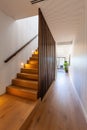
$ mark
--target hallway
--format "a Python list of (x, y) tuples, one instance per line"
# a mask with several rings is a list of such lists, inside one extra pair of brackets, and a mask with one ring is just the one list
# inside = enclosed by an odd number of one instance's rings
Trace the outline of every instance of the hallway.
[(42, 103), (42, 104), (39, 108), (34, 117), (30, 122), (29, 127), (28, 125), (28, 130), (87, 130), (87, 125), (85, 120), (83, 114), (79, 101), (76, 95), (75, 94), (69, 79), (68, 74), (62, 71), (59, 71), (57, 75), (56, 81), (52, 84)]

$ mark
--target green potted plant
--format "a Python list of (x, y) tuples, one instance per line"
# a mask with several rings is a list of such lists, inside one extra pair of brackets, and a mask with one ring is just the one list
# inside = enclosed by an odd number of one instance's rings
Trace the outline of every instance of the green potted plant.
[(64, 61), (64, 69), (67, 74), (68, 72), (68, 65), (69, 65), (67, 61)]

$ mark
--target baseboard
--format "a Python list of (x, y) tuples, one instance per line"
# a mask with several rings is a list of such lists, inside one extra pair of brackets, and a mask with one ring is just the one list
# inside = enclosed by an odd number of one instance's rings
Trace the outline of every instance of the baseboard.
[(73, 88), (76, 96), (79, 101), (79, 102), (81, 106), (82, 111), (84, 115), (86, 121), (87, 123), (87, 114), (84, 107), (78, 94), (74, 84), (72, 78), (70, 74), (69, 73), (70, 80)]

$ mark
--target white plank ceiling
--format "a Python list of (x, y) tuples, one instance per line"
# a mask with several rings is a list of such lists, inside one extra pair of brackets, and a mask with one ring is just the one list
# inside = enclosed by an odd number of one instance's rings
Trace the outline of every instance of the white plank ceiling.
[(32, 0), (0, 0), (0, 9), (5, 13), (15, 19), (19, 19), (28, 17), (37, 15), (38, 13), (38, 7), (32, 5), (30, 1)]
[(43, 2), (38, 3), (40, 4), (31, 5), (30, 0), (0, 0), (0, 9), (2, 10), (7, 14), (12, 17), (16, 19), (18, 19), (26, 17), (33, 16), (38, 14), (38, 7), (40, 7), (42, 11), (50, 29), (53, 35), (56, 42), (63, 42), (72, 41), (74, 38), (76, 34), (79, 30), (82, 23), (82, 20), (84, 8), (84, 0), (46, 0)]
[(63, 42), (72, 41), (74, 38), (76, 34), (79, 30), (82, 23), (83, 12), (84, 6), (84, 0), (46, 0), (46, 1), (39, 4), (39, 5), (41, 8), (46, 20), (53, 35), (57, 43), (58, 42)]

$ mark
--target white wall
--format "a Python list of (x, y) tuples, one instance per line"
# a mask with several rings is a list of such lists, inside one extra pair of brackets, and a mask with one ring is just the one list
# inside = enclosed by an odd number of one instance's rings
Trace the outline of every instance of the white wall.
[(2, 12), (0, 10), (0, 95), (4, 93), (5, 93), (6, 89), (6, 85), (7, 87), (10, 83), (11, 85), (11, 79), (15, 77), (17, 72), (20, 72), (20, 67), (21, 62), (22, 62), (26, 63), (27, 59), (31, 56), (32, 50), (35, 50), (37, 48), (38, 44), (38, 40), (37, 38), (27, 47), (17, 55), (10, 61), (8, 63), (4, 63), (4, 60), (23, 45), (26, 43), (33, 37), (37, 34), (38, 34), (38, 18), (37, 16), (24, 19), (15, 21), (15, 20), (10, 17), (6, 15)]
[(79, 30), (73, 42), (73, 47), (72, 62), (71, 73), (73, 82), (77, 92), (81, 101), (83, 108), (86, 118), (87, 118), (87, 0), (84, 0), (83, 7), (81, 15)]
[(67, 60), (69, 57), (70, 54), (71, 56), (71, 52), (72, 44), (68, 45), (67, 44), (65, 45), (56, 45), (56, 57), (66, 57)]

